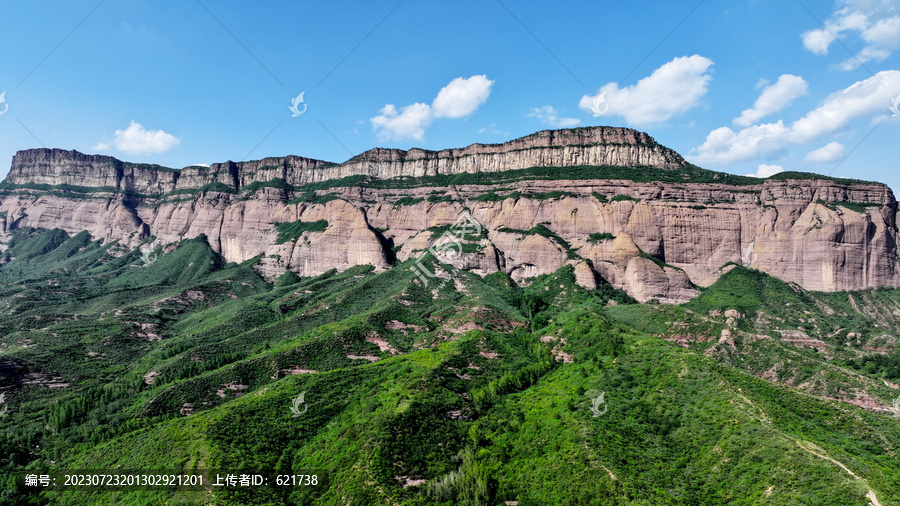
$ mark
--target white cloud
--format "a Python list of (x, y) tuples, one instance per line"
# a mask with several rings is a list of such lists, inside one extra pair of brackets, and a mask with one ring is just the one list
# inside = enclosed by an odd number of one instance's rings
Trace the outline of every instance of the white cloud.
[(528, 116), (537, 118), (542, 122), (554, 128), (571, 128), (580, 124), (581, 120), (574, 118), (559, 117), (557, 111), (551, 106), (544, 106), (537, 108), (531, 108)]
[(115, 130), (114, 138), (111, 143), (102, 142), (91, 148), (98, 151), (108, 151), (113, 147), (122, 152), (133, 155), (148, 155), (161, 153), (180, 145), (180, 141), (172, 135), (161, 130), (148, 130), (135, 121), (131, 121), (129, 127), (124, 130)]
[(867, 16), (848, 7), (844, 7), (835, 11), (825, 23), (825, 28), (810, 30), (801, 35), (805, 48), (815, 54), (822, 55), (828, 54), (831, 43), (835, 41), (835, 37), (841, 37), (845, 31), (860, 31), (864, 30), (867, 23)]
[(858, 67), (860, 62), (865, 63), (869, 61), (883, 61), (900, 47), (900, 15), (896, 0), (839, 0), (837, 8), (826, 21), (822, 29), (809, 30), (801, 35), (804, 47), (815, 54), (822, 55), (828, 54), (831, 45), (836, 39), (844, 39), (849, 34), (855, 34), (867, 44), (853, 57), (847, 59), (838, 66), (844, 70), (852, 70)]
[(780, 120), (776, 123), (772, 123), (752, 126), (735, 132), (730, 127), (722, 127), (712, 131), (702, 145), (694, 150), (697, 154), (697, 160), (701, 163), (731, 163), (758, 158), (773, 157), (787, 148), (789, 128)]
[(892, 70), (879, 72), (875, 76), (857, 82), (845, 89), (834, 93), (827, 97), (823, 105), (812, 111), (792, 125), (792, 132), (795, 142), (804, 142), (812, 140), (824, 134), (835, 131), (845, 126), (855, 118), (876, 112), (888, 112), (891, 101), (900, 91), (900, 71)]
[(823, 29), (811, 30), (801, 35), (803, 42), (805, 48), (817, 55), (823, 55), (828, 53), (828, 49), (831, 43), (834, 39), (828, 31)]
[(760, 164), (758, 167), (757, 172), (753, 174), (747, 174), (749, 177), (766, 178), (784, 171), (783, 167), (778, 165), (774, 165)]
[(435, 118), (461, 118), (472, 114), (488, 99), (493, 82), (482, 75), (476, 75), (469, 78), (458, 77), (441, 89), (431, 106), (424, 103), (416, 103), (400, 108), (399, 114), (394, 104), (388, 104), (379, 111), (379, 115), (369, 118), (379, 140), (398, 140), (408, 138), (419, 140), (424, 139), (424, 134)]
[(827, 97), (823, 104), (788, 126), (782, 121), (750, 126), (734, 132), (730, 127), (723, 127), (713, 130), (702, 145), (692, 151), (699, 163), (730, 163), (773, 156), (779, 154), (791, 145), (811, 142), (825, 135), (834, 133), (845, 127), (856, 118), (879, 113), (888, 114), (892, 98), (900, 94), (900, 71), (881, 71), (873, 77), (857, 82), (845, 89), (834, 93)]
[(833, 141), (821, 148), (810, 152), (806, 156), (804, 160), (819, 163), (828, 163), (836, 161), (842, 157), (845, 152), (845, 148), (842, 144)]
[(805, 80), (801, 77), (788, 74), (783, 74), (775, 84), (765, 87), (751, 109), (744, 110), (741, 116), (732, 121), (738, 126), (750, 126), (763, 117), (781, 110), (793, 100), (806, 94), (808, 90), (808, 86)]
[(431, 106), (435, 117), (459, 118), (471, 115), (479, 106), (485, 102), (490, 94), (493, 81), (487, 79), (486, 75), (476, 75), (467, 79), (459, 77), (450, 82), (447, 86), (441, 89)]
[(389, 104), (380, 110), (380, 114), (370, 119), (373, 126), (376, 130), (378, 139), (383, 141), (387, 140), (409, 138), (420, 140), (424, 139), (424, 132), (430, 125), (433, 119), (431, 109), (427, 104), (417, 103), (403, 107), (398, 115), (395, 105)]
[(508, 136), (511, 134), (507, 131), (501, 130), (496, 127), (498, 127), (498, 123), (491, 123), (489, 127), (483, 127), (477, 130), (479, 134), (489, 133), (496, 135), (501, 135)]
[(609, 83), (600, 88), (596, 95), (584, 95), (578, 105), (589, 113), (595, 97), (605, 92), (605, 99), (609, 107), (607, 113), (622, 116), (628, 122), (634, 125), (649, 125), (662, 123), (676, 115), (683, 113), (699, 105), (701, 99), (708, 92), (708, 84), (712, 76), (707, 71), (713, 63), (710, 59), (697, 55), (676, 58), (658, 68), (649, 76), (639, 81), (635, 85), (619, 88), (617, 83)]

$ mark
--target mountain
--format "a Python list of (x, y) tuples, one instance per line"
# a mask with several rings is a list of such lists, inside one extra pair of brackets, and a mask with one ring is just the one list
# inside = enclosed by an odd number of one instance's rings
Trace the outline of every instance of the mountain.
[(486, 230), (483, 236), (469, 244), (461, 266), (481, 275), (502, 271), (519, 282), (575, 264), (583, 287), (605, 281), (641, 301), (685, 302), (698, 294), (697, 287), (712, 285), (728, 262), (749, 266), (811, 290), (833, 291), (899, 286), (896, 202), (890, 189), (882, 184), (788, 172), (763, 180), (707, 171), (691, 165), (646, 134), (625, 128), (598, 127), (540, 132), (502, 144), (439, 151), (374, 149), (339, 164), (292, 156), (176, 170), (54, 149), (27, 150), (15, 154), (9, 175), (0, 187), (0, 222), (5, 232), (20, 227), (59, 228), (73, 235), (83, 230), (104, 241), (152, 249), (203, 234), (226, 261), (241, 262), (264, 254), (258, 270), (271, 281), (288, 269), (303, 277), (365, 264), (384, 270), (427, 249), (462, 213), (467, 212)]
[[(538, 133), (504, 144), (435, 152), (374, 149), (339, 165), (295, 156), (173, 170), (60, 150), (31, 150), (18, 153), (0, 194), (0, 506), (93, 504), (342, 505), (795, 504), (900, 505), (900, 291), (897, 286), (896, 203), (889, 187), (876, 183), (788, 172), (764, 180), (703, 170), (633, 129), (591, 128)], [(316, 485), (203, 487), (193, 490), (162, 487), (27, 486), (24, 477), (91, 469), (107, 474), (133, 470), (163, 474), (206, 472), (316, 477)]]

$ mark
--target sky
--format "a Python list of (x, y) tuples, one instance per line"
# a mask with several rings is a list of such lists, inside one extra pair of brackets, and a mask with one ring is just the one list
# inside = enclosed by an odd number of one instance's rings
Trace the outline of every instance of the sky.
[(66, 2), (5, 2), (0, 46), (0, 176), (5, 176), (13, 153), (24, 148), (54, 147), (173, 167), (294, 154), (338, 163), (373, 147), (441, 149), (502, 142), (546, 129), (604, 125), (638, 128), (703, 168), (764, 177), (785, 169), (884, 182), (900, 190), (900, 0), (775, 0), (600, 2), (596, 1), (555, 3), (520, 0), (431, 0), (314, 2), (276, 1), (249, 3), (227, 0), (70, 0)]

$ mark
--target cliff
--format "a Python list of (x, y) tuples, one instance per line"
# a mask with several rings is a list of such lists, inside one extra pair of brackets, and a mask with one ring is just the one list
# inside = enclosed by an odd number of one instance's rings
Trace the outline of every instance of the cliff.
[(11, 184), (65, 184), (92, 187), (108, 187), (154, 195), (181, 190), (199, 189), (212, 184), (221, 184), (236, 190), (253, 183), (279, 179), (291, 185), (300, 185), (358, 175), (364, 175), (381, 179), (409, 176), (449, 175), (465, 173), (498, 172), (540, 166), (610, 165), (623, 166), (645, 166), (671, 170), (685, 166), (684, 160), (675, 152), (658, 144), (647, 134), (630, 129), (605, 127), (543, 131), (505, 143), (493, 145), (473, 144), (465, 148), (430, 151), (415, 148), (408, 151), (378, 148), (366, 152), (340, 164), (296, 156), (263, 159), (258, 161), (216, 163), (209, 167), (191, 166), (177, 171), (159, 166), (126, 163), (109, 156), (91, 155), (57, 149), (34, 149), (17, 153), (5, 182)]
[[(135, 246), (150, 238), (159, 246), (203, 234), (228, 261), (242, 261), (264, 254), (257, 268), (272, 278), (289, 269), (306, 276), (366, 263), (387, 270), (397, 262), (423, 255), (459, 217), (469, 213), (483, 229), (479, 237), (469, 237), (453, 265), (481, 274), (504, 271), (518, 282), (574, 264), (579, 284), (595, 287), (600, 277), (642, 301), (683, 302), (698, 294), (697, 286), (710, 285), (729, 263), (747, 265), (812, 290), (834, 291), (898, 286), (896, 202), (890, 189), (882, 184), (786, 173), (764, 181), (697, 169), (647, 135), (630, 129), (600, 127), (540, 132), (507, 143), (438, 151), (374, 149), (338, 164), (294, 156), (184, 168), (180, 171), (69, 151), (44, 149), (19, 152), (0, 191), (0, 225), (4, 232), (19, 227), (61, 228), (72, 234), (86, 229), (94, 238)], [(285, 224), (295, 224), (295, 233), (285, 233)]]

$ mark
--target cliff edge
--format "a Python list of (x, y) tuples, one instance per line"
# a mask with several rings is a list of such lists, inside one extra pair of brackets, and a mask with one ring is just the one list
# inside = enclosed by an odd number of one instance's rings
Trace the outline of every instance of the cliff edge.
[(0, 186), (0, 227), (4, 233), (19, 227), (60, 228), (71, 234), (86, 230), (95, 238), (130, 246), (164, 245), (205, 233), (212, 247), (230, 261), (243, 261), (263, 254), (258, 269), (272, 279), (288, 269), (305, 276), (367, 263), (384, 270), (423, 254), (460, 216), (471, 215), (484, 230), (463, 248), (457, 266), (483, 275), (502, 270), (519, 283), (572, 264), (580, 284), (592, 288), (605, 281), (642, 301), (685, 302), (734, 263), (756, 268), (811, 290), (835, 291), (898, 286), (896, 199), (886, 185), (789, 172), (764, 180), (698, 169), (645, 133), (623, 128), (599, 127), (540, 132), (505, 143), (436, 151), (373, 149), (339, 164), (295, 156), (173, 169), (56, 149), (26, 150), (15, 155), (9, 176)]

